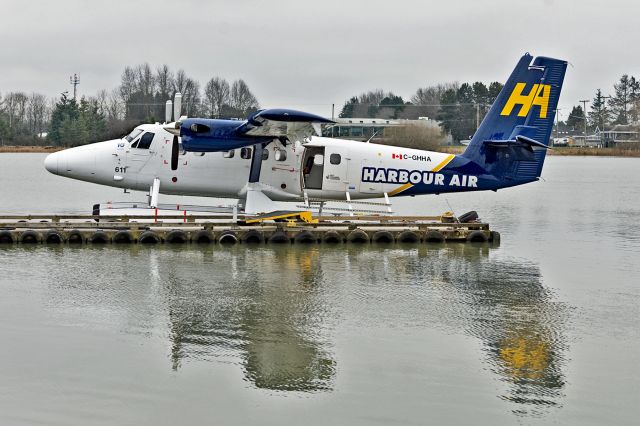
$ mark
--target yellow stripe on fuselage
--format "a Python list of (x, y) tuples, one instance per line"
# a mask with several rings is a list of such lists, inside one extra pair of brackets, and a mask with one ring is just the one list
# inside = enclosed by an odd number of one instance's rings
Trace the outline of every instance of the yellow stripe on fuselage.
[[(432, 172), (437, 172), (444, 168), (448, 163), (452, 161), (455, 156), (454, 154), (449, 154), (447, 157), (432, 169)], [(410, 183), (406, 183), (399, 187), (388, 193), (389, 196), (394, 196), (412, 187), (414, 185)]]
[(455, 156), (454, 154), (450, 154), (431, 171), (433, 172), (437, 172), (441, 170), (443, 168), (450, 162), (452, 161)]
[(410, 183), (406, 183), (387, 194), (390, 196), (398, 195), (397, 194), (406, 190), (413, 186), (414, 185)]

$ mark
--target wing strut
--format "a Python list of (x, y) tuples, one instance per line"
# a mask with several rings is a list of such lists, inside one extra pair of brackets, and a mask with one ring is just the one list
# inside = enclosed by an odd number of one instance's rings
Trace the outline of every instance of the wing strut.
[(261, 170), (262, 161), (264, 146), (261, 142), (258, 144), (254, 145), (253, 150), (250, 172), (248, 183), (252, 183), (255, 182), (259, 182)]

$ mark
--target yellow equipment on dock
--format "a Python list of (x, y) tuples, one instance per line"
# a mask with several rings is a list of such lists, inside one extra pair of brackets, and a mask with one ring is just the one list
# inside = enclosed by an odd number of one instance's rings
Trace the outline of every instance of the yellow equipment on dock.
[(312, 224), (317, 224), (319, 219), (314, 219), (311, 211), (274, 211), (274, 212), (263, 214), (250, 219), (244, 220), (243, 223), (250, 224), (261, 223), (267, 221), (273, 221), (302, 222)]

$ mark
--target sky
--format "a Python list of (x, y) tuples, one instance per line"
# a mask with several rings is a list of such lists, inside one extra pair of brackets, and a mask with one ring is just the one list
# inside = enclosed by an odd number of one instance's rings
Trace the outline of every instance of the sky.
[(263, 107), (284, 107), (301, 109), (330, 116), (332, 103), (338, 112), (346, 99), (365, 91), (382, 88), (409, 99), (418, 88), (442, 82), (505, 81), (522, 53), (562, 58), (570, 61), (560, 102), (561, 120), (580, 99), (592, 99), (598, 87), (605, 95), (613, 93), (613, 85), (622, 74), (640, 75), (640, 2), (629, 0), (449, 0), (326, 0), (313, 2), (302, 0), (167, 1), (159, 0), (87, 0), (26, 1), (0, 0), (3, 21), (0, 27), (0, 95), (10, 91), (36, 92), (55, 97), (70, 89), (69, 75), (80, 74), (79, 94), (88, 95), (118, 86), (124, 66), (147, 62), (153, 67), (166, 63), (174, 70), (182, 68), (203, 86), (212, 76), (245, 80)]

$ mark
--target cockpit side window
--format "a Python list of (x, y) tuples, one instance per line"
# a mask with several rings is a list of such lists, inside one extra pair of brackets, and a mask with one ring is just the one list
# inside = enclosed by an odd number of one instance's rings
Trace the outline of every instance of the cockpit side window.
[(124, 138), (129, 142), (131, 142), (132, 141), (142, 133), (143, 131), (142, 129), (136, 128), (128, 135)]
[(155, 134), (151, 132), (146, 132), (141, 138), (137, 146), (138, 149), (149, 149), (154, 138)]

